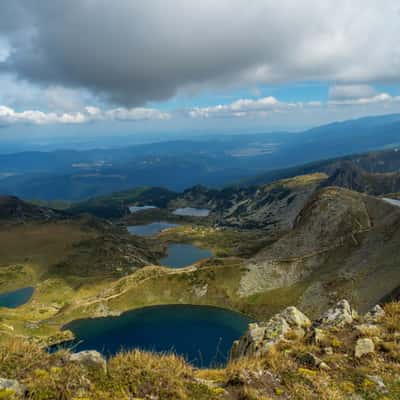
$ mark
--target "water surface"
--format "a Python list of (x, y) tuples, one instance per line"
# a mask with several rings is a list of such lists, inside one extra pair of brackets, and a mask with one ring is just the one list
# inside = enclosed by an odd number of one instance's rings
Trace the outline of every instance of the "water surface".
[(163, 230), (179, 226), (180, 225), (176, 224), (165, 222), (155, 222), (150, 224), (140, 225), (128, 226), (128, 231), (132, 234), (148, 237), (157, 234)]
[(152, 209), (154, 209), (158, 207), (147, 205), (144, 206), (130, 206), (129, 209), (131, 213), (136, 213), (140, 211)]
[(179, 208), (174, 211), (173, 212), (174, 215), (185, 216), (202, 217), (206, 217), (210, 214), (210, 210), (203, 208), (199, 208), (185, 207), (183, 208)]
[(168, 251), (167, 256), (160, 260), (160, 265), (162, 265), (174, 268), (182, 268), (192, 264), (200, 260), (208, 258), (212, 256), (212, 252), (207, 249), (203, 249), (193, 245), (189, 244), (170, 244), (168, 247)]
[(230, 348), (234, 340), (238, 339), (247, 329), (250, 319), (242, 314), (219, 308), (204, 306), (180, 305), (168, 305), (164, 306), (147, 307), (123, 313), (122, 316), (101, 318), (76, 320), (63, 327), (73, 331), (77, 339), (77, 345), (73, 351), (79, 351), (92, 349), (97, 350), (108, 356), (116, 353), (122, 349), (138, 348), (149, 351), (164, 352), (173, 351), (183, 356), (190, 362), (199, 367), (207, 367), (226, 363)]
[(20, 306), (28, 302), (32, 296), (34, 292), (34, 287), (27, 287), (25, 288), (18, 289), (14, 291), (4, 293), (0, 293), (0, 307), (15, 308)]

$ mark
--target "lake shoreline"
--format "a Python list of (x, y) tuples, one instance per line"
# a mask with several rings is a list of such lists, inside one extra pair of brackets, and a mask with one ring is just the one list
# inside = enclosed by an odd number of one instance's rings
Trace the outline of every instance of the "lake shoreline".
[[(249, 315), (226, 308), (212, 305), (178, 304), (159, 304), (131, 309), (117, 315), (76, 319), (63, 325), (61, 329), (74, 333), (74, 339), (55, 344), (51, 347), (61, 348), (69, 344), (76, 350), (99, 350), (105, 355), (114, 355), (121, 349), (128, 350), (136, 348), (145, 351), (167, 352), (171, 351), (197, 361), (193, 361), (194, 365), (200, 361), (210, 365), (215, 345), (215, 356), (219, 353), (218, 357), (227, 356), (234, 340), (238, 339), (247, 330), (248, 324), (255, 321)], [(196, 357), (196, 348), (205, 357), (199, 361)]]

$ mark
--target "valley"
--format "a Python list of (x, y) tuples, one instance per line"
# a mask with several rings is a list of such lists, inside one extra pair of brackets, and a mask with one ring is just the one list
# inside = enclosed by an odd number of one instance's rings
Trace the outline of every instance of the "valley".
[[(382, 199), (345, 188), (348, 183), (335, 179), (336, 187), (327, 185), (337, 174), (335, 169), (329, 176), (326, 172), (314, 172), (258, 186), (234, 187), (218, 190), (197, 186), (179, 194), (163, 189), (151, 188), (118, 193), (74, 205), (71, 209), (56, 211), (8, 197), (2, 198), (3, 220), (0, 238), (5, 245), (1, 251), (1, 293), (28, 286), (36, 287), (32, 298), (18, 308), (0, 308), (1, 330), (7, 335), (28, 335), (44, 343), (53, 344), (72, 337), (71, 332), (61, 330), (63, 326), (77, 319), (112, 316), (143, 307), (167, 304), (189, 304), (221, 307), (241, 312), (255, 319), (265, 319), (289, 305), (297, 305), (313, 316), (321, 312), (334, 301), (344, 297), (349, 298), (361, 310), (366, 310), (399, 287), (397, 255), (400, 238), (400, 209)], [(202, 216), (178, 215), (174, 210), (187, 207), (209, 210)], [(165, 260), (169, 248), (178, 251), (176, 265)], [(190, 251), (186, 261), (180, 257), (184, 245)], [(146, 205), (145, 209), (130, 212), (129, 207), (140, 207)], [(338, 168), (351, 168), (347, 162)]]

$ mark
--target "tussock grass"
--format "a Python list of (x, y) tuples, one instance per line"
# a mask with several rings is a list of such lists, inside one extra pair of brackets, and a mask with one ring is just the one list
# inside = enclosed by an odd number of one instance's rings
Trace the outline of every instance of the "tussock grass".
[[(359, 359), (355, 358), (354, 350), (357, 339), (363, 336), (352, 325), (341, 328), (326, 329), (326, 341), (316, 344), (311, 335), (301, 336), (288, 336), (262, 355), (231, 360), (225, 368), (197, 370), (181, 357), (172, 353), (160, 354), (136, 350), (120, 353), (107, 360), (107, 372), (69, 361), (69, 354), (66, 349), (49, 355), (35, 342), (17, 337), (11, 338), (0, 343), (0, 378), (16, 379), (27, 388), (27, 399), (36, 400), (126, 400), (140, 399), (179, 400), (305, 400), (343, 400), (358, 396), (366, 400), (399, 400), (400, 393), (400, 303), (391, 303), (385, 306), (386, 315), (377, 323), (379, 335), (371, 337), (375, 344), (375, 352)], [(324, 362), (327, 368), (322, 369), (310, 362), (310, 353)], [(15, 400), (17, 396), (9, 391), (0, 391), (0, 399)], [(360, 324), (364, 322), (361, 316), (354, 324)]]

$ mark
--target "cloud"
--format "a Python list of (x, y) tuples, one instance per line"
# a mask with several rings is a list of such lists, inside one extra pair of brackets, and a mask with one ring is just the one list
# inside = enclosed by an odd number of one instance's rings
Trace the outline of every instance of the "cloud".
[(369, 85), (363, 84), (349, 84), (345, 85), (334, 85), (329, 88), (329, 98), (333, 100), (345, 100), (362, 98), (373, 97), (376, 93), (374, 88)]
[(301, 102), (282, 102), (271, 96), (257, 99), (240, 99), (229, 104), (206, 107), (196, 107), (188, 111), (188, 115), (193, 118), (227, 117), (238, 117), (259, 116), (263, 117), (267, 116), (271, 113), (282, 112), (289, 112), (289, 111), (305, 107), (318, 107), (322, 104), (318, 101), (314, 101), (305, 103)]
[(330, 100), (327, 105), (344, 105), (342, 106), (349, 105), (362, 105), (382, 103), (389, 103), (400, 102), (400, 96), (392, 96), (386, 93), (379, 93), (381, 94), (372, 95), (368, 97), (352, 98), (346, 98), (339, 100)]
[(66, 0), (48, 1), (15, 0), (0, 2), (0, 33), (5, 37), (10, 49), (8, 56), (0, 65), (1, 69), (38, 85), (88, 89), (99, 98), (125, 107), (142, 106), (148, 102), (165, 100), (180, 92), (229, 87), (253, 87), (267, 83), (321, 80), (334, 81), (340, 84), (400, 80), (400, 19), (397, 0), (338, 0), (334, 2), (311, 0), (300, 1), (247, 0), (149, 0), (143, 1), (121, 0), (114, 4), (107, 0)]
[(4, 106), (0, 106), (0, 124), (5, 125), (9, 125), (18, 123), (39, 125), (52, 124), (79, 124), (97, 121), (129, 121), (152, 120), (162, 120), (169, 119), (170, 115), (155, 109), (143, 108), (135, 108), (131, 109), (119, 108), (107, 110), (104, 111), (96, 107), (86, 107), (84, 111), (80, 112), (61, 113), (49, 112), (45, 112), (37, 110), (27, 110), (19, 112), (9, 107)]
[[(372, 96), (368, 97), (353, 98), (351, 97), (340, 100), (329, 100), (326, 102), (317, 101), (299, 102), (283, 102), (271, 96), (257, 99), (240, 99), (229, 104), (220, 104), (215, 106), (205, 107), (194, 107), (185, 113), (192, 118), (215, 118), (248, 117), (271, 117), (273, 114), (282, 113), (297, 115), (302, 112), (308, 113), (317, 109), (328, 109), (331, 107), (341, 106), (350, 108), (351, 106), (356, 107), (368, 106), (376, 104), (381, 106), (390, 105), (400, 105), (400, 96), (392, 96), (385, 93), (370, 95)], [(361, 90), (358, 94), (362, 94)], [(366, 90), (363, 94), (367, 94)], [(398, 112), (399, 110), (393, 109)]]

